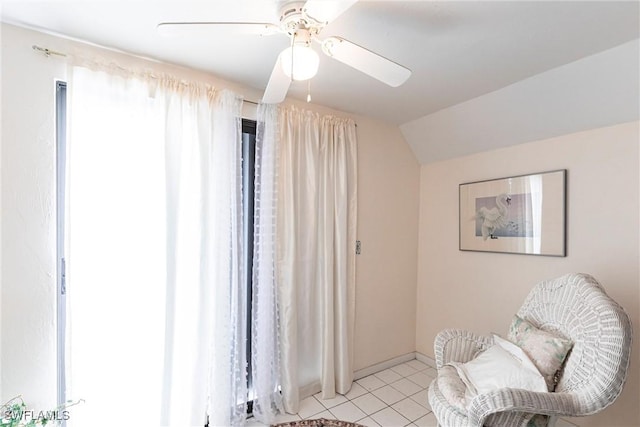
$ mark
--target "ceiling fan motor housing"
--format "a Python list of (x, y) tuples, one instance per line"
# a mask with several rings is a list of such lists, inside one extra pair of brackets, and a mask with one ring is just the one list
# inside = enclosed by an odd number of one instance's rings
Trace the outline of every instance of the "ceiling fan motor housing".
[(281, 8), (280, 13), (280, 28), (290, 36), (295, 36), (296, 39), (305, 40), (305, 43), (309, 44), (311, 40), (311, 37), (318, 34), (324, 25), (306, 14), (304, 7), (306, 2), (300, 1), (286, 2)]

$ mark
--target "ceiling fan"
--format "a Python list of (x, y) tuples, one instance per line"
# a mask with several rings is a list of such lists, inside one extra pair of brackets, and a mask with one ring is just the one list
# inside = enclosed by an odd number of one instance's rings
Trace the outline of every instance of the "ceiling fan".
[(400, 86), (410, 77), (411, 71), (405, 67), (341, 37), (333, 36), (322, 39), (319, 36), (324, 27), (351, 7), (358, 0), (310, 0), (306, 1), (286, 1), (281, 5), (279, 23), (231, 22), (163, 22), (158, 25), (158, 31), (168, 34), (178, 34), (187, 33), (206, 34), (217, 30), (224, 31), (224, 35), (235, 34), (254, 34), (260, 36), (266, 36), (276, 34), (285, 34), (290, 37), (291, 45), (279, 54), (263, 96), (262, 103), (278, 103), (284, 100), (292, 80), (302, 81), (312, 78), (317, 72), (319, 61), (318, 55), (312, 47), (313, 42), (320, 44), (323, 52), (328, 56), (352, 67), (392, 87)]

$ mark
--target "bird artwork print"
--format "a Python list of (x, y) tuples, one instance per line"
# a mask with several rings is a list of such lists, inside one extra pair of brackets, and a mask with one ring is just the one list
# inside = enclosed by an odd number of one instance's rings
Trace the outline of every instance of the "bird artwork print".
[(497, 239), (494, 235), (495, 231), (504, 227), (508, 224), (507, 217), (508, 219), (508, 208), (512, 199), (508, 195), (503, 193), (496, 197), (496, 207), (491, 208), (481, 207), (477, 212), (474, 218), (481, 221), (481, 229), (483, 240), (487, 240), (488, 238)]

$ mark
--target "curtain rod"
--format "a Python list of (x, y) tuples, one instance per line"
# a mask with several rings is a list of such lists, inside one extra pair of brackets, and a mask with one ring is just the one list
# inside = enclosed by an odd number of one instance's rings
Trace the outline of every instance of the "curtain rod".
[[(43, 54), (48, 57), (52, 55), (63, 57), (67, 57), (67, 54), (46, 48), (36, 45), (32, 45), (32, 49)], [(243, 103), (244, 102), (255, 105), (259, 105), (259, 103), (251, 100), (243, 99)], [(153, 78), (158, 78), (155, 76), (150, 76)], [(355, 125), (357, 128), (357, 123)], [(125, 70), (124, 68), (121, 69)]]
[[(63, 57), (67, 57), (67, 54), (49, 49), (50, 48), (46, 48), (36, 45), (32, 45), (32, 49), (43, 54), (48, 57), (52, 55)], [(249, 103), (251, 104), (258, 105), (258, 102), (253, 101), (245, 99), (243, 99), (243, 102)], [(156, 76), (152, 75), (149, 77), (156, 78), (158, 78)], [(125, 68), (121, 67), (123, 71)]]

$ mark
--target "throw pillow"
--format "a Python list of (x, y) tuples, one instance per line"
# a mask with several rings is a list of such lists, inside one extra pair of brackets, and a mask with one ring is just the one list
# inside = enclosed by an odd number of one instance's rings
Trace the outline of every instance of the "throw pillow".
[(574, 344), (570, 341), (546, 331), (541, 330), (526, 320), (515, 315), (510, 326), (508, 337), (510, 341), (521, 347), (533, 362), (544, 377), (549, 391), (554, 391), (556, 384), (556, 374), (560, 369), (573, 345)]
[(545, 380), (539, 372), (524, 364), (510, 353), (499, 345), (493, 345), (474, 359), (466, 363), (450, 362), (451, 366), (455, 367), (460, 378), (465, 384), (467, 388), (465, 397), (467, 408), (474, 396), (502, 388), (515, 388), (543, 392), (547, 391)]
[(524, 350), (515, 344), (505, 339), (494, 333), (492, 335), (495, 344), (500, 346), (514, 357), (525, 367), (537, 373), (541, 373), (540, 372), (537, 367), (524, 351)]

